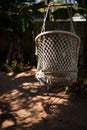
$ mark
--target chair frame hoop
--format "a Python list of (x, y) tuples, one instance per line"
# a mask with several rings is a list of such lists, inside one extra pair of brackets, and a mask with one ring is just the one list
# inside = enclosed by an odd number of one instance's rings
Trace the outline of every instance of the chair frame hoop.
[(80, 39), (79, 36), (71, 32), (60, 30), (53, 30), (44, 32), (41, 33), (36, 36), (35, 41), (37, 44), (37, 39), (42, 36), (45, 35), (50, 34), (54, 34), (52, 33), (56, 34), (58, 33), (61, 34), (65, 34), (63, 33), (76, 37), (78, 40), (78, 45), (80, 43)]

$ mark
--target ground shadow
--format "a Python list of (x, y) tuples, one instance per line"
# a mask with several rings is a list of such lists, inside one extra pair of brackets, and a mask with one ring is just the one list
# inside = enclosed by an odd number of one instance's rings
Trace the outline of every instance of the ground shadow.
[(87, 118), (87, 96), (82, 93), (80, 93), (73, 91), (71, 93), (67, 94), (66, 95), (64, 91), (58, 91), (58, 89), (55, 90), (57, 91), (49, 91), (49, 96), (45, 86), (41, 86), (35, 78), (35, 72), (28, 71), (22, 73), (9, 75), (5, 73), (1, 73), (0, 76), (0, 110), (1, 108), (0, 115), (0, 129), (3, 130), (25, 130), (23, 129), (30, 130), (69, 130), (67, 129), (74, 130), (87, 130), (87, 126), (86, 122)]

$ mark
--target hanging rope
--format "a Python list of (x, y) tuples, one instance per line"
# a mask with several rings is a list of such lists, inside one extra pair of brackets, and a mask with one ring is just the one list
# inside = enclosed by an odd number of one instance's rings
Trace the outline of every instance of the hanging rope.
[[(70, 24), (71, 32), (74, 33), (75, 33), (74, 26), (73, 25), (72, 12), (72, 4), (69, 4), (68, 6), (68, 4), (67, 0), (66, 1), (66, 2), (68, 13), (70, 20)], [(47, 17), (49, 12), (50, 6), (50, 4), (48, 4), (48, 6), (46, 10), (46, 13), (44, 18), (42, 27), (41, 32), (41, 33), (46, 31), (45, 30), (45, 29)], [(71, 5), (71, 9), (70, 11), (69, 6), (70, 5)]]
[(49, 4), (46, 11), (46, 14), (43, 21), (43, 25), (41, 30), (41, 34), (43, 32), (45, 32), (45, 26), (47, 18), (49, 12), (50, 6), (50, 4)]
[(73, 25), (72, 12), (72, 3), (71, 6), (71, 11), (69, 8), (67, 0), (66, 1), (66, 3), (67, 7), (70, 20), (70, 24), (71, 32), (74, 33), (75, 33), (74, 26)]

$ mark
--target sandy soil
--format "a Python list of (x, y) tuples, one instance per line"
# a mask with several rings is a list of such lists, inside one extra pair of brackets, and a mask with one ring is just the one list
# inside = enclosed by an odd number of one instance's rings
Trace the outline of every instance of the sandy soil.
[(47, 91), (45, 87), (41, 86), (40, 86), (39, 82), (35, 79), (35, 71), (37, 71), (33, 69), (32, 71), (28, 71), (20, 73), (0, 73), (0, 130), (87, 130), (87, 98), (86, 94), (80, 93), (79, 91), (75, 92), (71, 92), (70, 94), (65, 94), (64, 90), (60, 92), (58, 91), (50, 91), (48, 96)]

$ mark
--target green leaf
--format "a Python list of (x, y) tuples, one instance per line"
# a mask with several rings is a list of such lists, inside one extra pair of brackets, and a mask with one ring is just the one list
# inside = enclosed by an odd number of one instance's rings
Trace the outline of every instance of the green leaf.
[(45, 2), (43, 1), (36, 4), (33, 4), (32, 7), (32, 9), (34, 12), (41, 8), (44, 8), (45, 6)]

